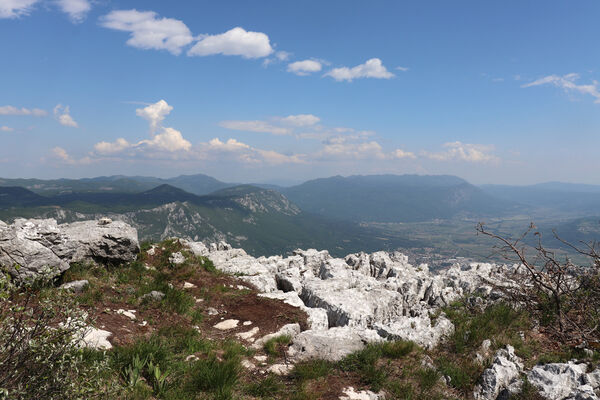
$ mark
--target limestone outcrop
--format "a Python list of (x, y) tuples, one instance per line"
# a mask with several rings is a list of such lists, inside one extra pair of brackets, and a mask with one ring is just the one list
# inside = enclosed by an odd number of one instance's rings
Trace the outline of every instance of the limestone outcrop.
[(217, 268), (224, 272), (234, 274), (247, 283), (253, 285), (266, 297), (279, 299), (305, 310), (308, 315), (309, 330), (301, 333), (294, 338), (294, 344), (289, 348), (291, 358), (302, 359), (325, 355), (330, 359), (337, 359), (350, 352), (363, 347), (365, 343), (381, 340), (410, 340), (426, 348), (434, 347), (446, 336), (453, 332), (453, 325), (439, 309), (457, 299), (472, 294), (490, 295), (497, 285), (506, 284), (506, 266), (477, 263), (464, 268), (458, 265), (436, 274), (430, 272), (427, 265), (412, 266), (404, 254), (397, 252), (355, 253), (342, 259), (331, 257), (327, 251), (307, 250), (298, 250), (288, 257), (275, 256), (254, 258), (241, 249), (235, 249), (224, 243), (205, 245), (187, 242), (188, 247), (195, 253), (209, 257)]
[(97, 261), (109, 263), (120, 263), (135, 260), (139, 251), (137, 231), (129, 225), (120, 221), (114, 221), (104, 218), (98, 221), (85, 221), (58, 225), (55, 219), (17, 219), (12, 225), (0, 224), (0, 267), (5, 268), (17, 281), (37, 277), (43, 273), (58, 274), (63, 272), (69, 268), (69, 264), (74, 262)]

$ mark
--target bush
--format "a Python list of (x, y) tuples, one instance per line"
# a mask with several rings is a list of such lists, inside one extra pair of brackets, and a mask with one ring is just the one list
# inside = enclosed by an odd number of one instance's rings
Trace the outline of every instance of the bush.
[[(478, 233), (494, 238), (500, 243), (499, 251), (510, 262), (516, 263), (518, 267), (511, 271), (511, 281), (519, 284), (499, 287), (515, 306), (526, 308), (541, 324), (542, 328), (562, 343), (574, 345), (600, 345), (600, 330), (597, 329), (600, 323), (600, 243), (596, 242), (585, 244), (585, 248), (581, 249), (563, 240), (554, 231), (554, 237), (560, 244), (590, 259), (590, 266), (577, 266), (567, 257), (563, 260), (542, 244), (542, 235), (533, 224), (517, 239), (507, 238), (487, 230), (482, 222), (477, 227)], [(532, 251), (525, 241), (532, 232), (537, 239)]]
[[(107, 368), (103, 357), (90, 357), (88, 352), (81, 348), (82, 340), (85, 333), (85, 315), (77, 308), (72, 296), (64, 291), (37, 290), (30, 286), (17, 290), (11, 287), (6, 277), (0, 276), (0, 298), (5, 298), (0, 303), (0, 394), (11, 399), (39, 399), (43, 398), (78, 399), (101, 393), (108, 395), (111, 391), (106, 382), (102, 382), (101, 372)], [(39, 281), (36, 286), (44, 286)]]

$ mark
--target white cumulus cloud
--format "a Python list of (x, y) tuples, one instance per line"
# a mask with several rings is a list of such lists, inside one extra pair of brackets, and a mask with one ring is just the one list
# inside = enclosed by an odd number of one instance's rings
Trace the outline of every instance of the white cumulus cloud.
[(48, 115), (47, 111), (41, 109), (35, 108), (31, 109), (25, 108), (19, 108), (9, 105), (4, 106), (0, 106), (0, 115), (4, 115), (27, 116), (31, 116), (42, 117)]
[(595, 103), (600, 103), (600, 90), (598, 81), (593, 80), (591, 84), (577, 84), (576, 81), (580, 79), (580, 75), (576, 73), (571, 73), (562, 76), (552, 75), (547, 76), (521, 86), (523, 88), (545, 85), (549, 84), (560, 88), (569, 93), (574, 92), (589, 95), (593, 97)]
[(317, 72), (321, 71), (323, 65), (318, 61), (309, 59), (309, 60), (298, 61), (288, 64), (287, 71), (295, 74), (301, 76), (305, 76)]
[(127, 149), (132, 146), (126, 139), (122, 138), (118, 138), (115, 142), (109, 142), (103, 141), (96, 144), (94, 146), (95, 151), (100, 154), (108, 155), (122, 152), (123, 150)]
[(69, 19), (74, 23), (80, 23), (84, 21), (88, 13), (92, 8), (91, 4), (89, 0), (57, 0), (57, 3), (60, 9), (69, 16)]
[(130, 37), (126, 43), (133, 47), (144, 49), (149, 49), (166, 50), (175, 55), (182, 53), (182, 48), (193, 42), (194, 39), (190, 30), (182, 21), (170, 18), (160, 18), (156, 12), (150, 11), (138, 11), (134, 9), (130, 10), (117, 10), (111, 12), (100, 19), (100, 25), (107, 28), (121, 31), (130, 32)]
[(414, 153), (405, 151), (401, 149), (396, 149), (392, 154), (394, 158), (401, 159), (406, 158), (411, 159), (415, 159), (416, 157), (416, 155)]
[(182, 151), (188, 151), (192, 146), (190, 142), (184, 139), (180, 131), (169, 127), (163, 128), (161, 133), (155, 135), (152, 139), (140, 141), (136, 146), (145, 145), (152, 149), (171, 152)]
[(208, 143), (207, 148), (211, 150), (226, 151), (234, 152), (238, 151), (247, 150), (251, 148), (248, 144), (243, 143), (231, 138), (224, 142), (217, 138), (212, 138)]
[(268, 56), (274, 51), (270, 43), (269, 37), (265, 33), (248, 31), (240, 27), (236, 27), (224, 33), (215, 35), (203, 35), (199, 36), (198, 40), (188, 52), (188, 56), (205, 56), (218, 54), (227, 55), (237, 55), (246, 58), (260, 58)]
[(165, 118), (173, 109), (166, 101), (161, 99), (155, 103), (149, 105), (143, 108), (136, 109), (136, 115), (148, 121), (150, 130), (151, 138), (142, 140), (132, 143), (122, 137), (113, 142), (102, 141), (94, 145), (95, 153), (101, 155), (114, 155), (129, 150), (139, 153), (144, 151), (173, 153), (180, 152), (187, 152), (192, 149), (192, 144), (184, 138), (181, 132), (171, 127), (165, 127), (161, 124)]
[(394, 74), (387, 70), (387, 68), (383, 65), (381, 60), (377, 58), (373, 58), (368, 60), (363, 64), (351, 68), (347, 67), (335, 68), (325, 74), (324, 76), (329, 76), (338, 81), (351, 81), (358, 78), (368, 78), (389, 79), (395, 76)]
[(78, 126), (77, 122), (72, 118), (70, 114), (70, 110), (69, 106), (63, 106), (62, 104), (58, 104), (53, 111), (55, 117), (61, 125), (70, 127), (77, 128)]
[(150, 130), (152, 133), (157, 131), (165, 117), (172, 111), (173, 107), (169, 105), (166, 101), (161, 99), (157, 102), (149, 105), (143, 108), (136, 109), (136, 115), (145, 119), (149, 122), (150, 126)]
[(0, 0), (0, 18), (10, 18), (8, 19), (16, 18), (27, 15), (29, 14), (38, 0)]

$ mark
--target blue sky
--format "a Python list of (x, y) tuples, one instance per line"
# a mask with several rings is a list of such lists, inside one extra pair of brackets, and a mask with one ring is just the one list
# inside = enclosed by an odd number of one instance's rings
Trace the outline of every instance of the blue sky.
[(292, 182), (333, 175), (384, 173), (455, 174), (475, 183), (530, 183), (555, 180), (600, 184), (600, 112), (600, 53), (598, 49), (600, 6), (599, 1), (507, 1), (501, 2), (449, 1), (218, 1), (0, 0), (0, 176), (54, 178), (121, 174), (167, 176), (202, 172), (227, 181)]

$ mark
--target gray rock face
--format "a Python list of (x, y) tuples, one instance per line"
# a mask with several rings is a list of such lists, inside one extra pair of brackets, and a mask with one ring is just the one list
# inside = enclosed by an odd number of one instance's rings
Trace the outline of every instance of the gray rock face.
[(509, 398), (511, 394), (515, 394), (521, 392), (522, 382), (520, 375), (523, 369), (523, 365), (520, 358), (515, 355), (513, 347), (509, 345), (505, 348), (498, 351), (491, 366), (485, 370), (480, 379), (480, 381), (475, 387), (473, 395), (476, 400), (495, 400), (499, 398)]
[[(506, 283), (505, 267), (489, 264), (472, 264), (466, 269), (456, 266), (438, 274), (431, 274), (426, 265), (413, 266), (408, 262), (408, 258), (399, 252), (389, 253), (384, 252), (351, 254), (343, 259), (331, 257), (327, 251), (307, 250), (297, 250), (289, 257), (274, 256), (254, 258), (241, 249), (232, 249), (229, 245), (212, 243), (207, 250), (207, 255), (219, 270), (237, 275), (246, 282), (253, 285), (267, 297), (280, 299), (305, 311), (309, 316), (310, 330), (299, 335), (296, 340), (303, 341), (306, 336), (322, 342), (330, 339), (332, 346), (337, 346), (338, 350), (332, 350), (336, 357), (343, 352), (364, 346), (364, 341), (356, 340), (349, 332), (371, 332), (364, 337), (368, 340), (410, 340), (430, 349), (452, 332), (454, 327), (439, 308), (471, 293), (490, 294), (493, 286)], [(311, 349), (299, 353), (312, 354)], [(306, 349), (312, 348), (302, 342)]]
[(0, 266), (6, 269), (15, 279), (20, 280), (37, 277), (46, 271), (52, 276), (63, 272), (68, 269), (70, 263), (84, 261), (98, 261), (119, 263), (135, 260), (139, 250), (137, 231), (130, 226), (120, 221), (110, 222), (104, 221), (100, 224), (95, 221), (87, 221), (58, 225), (54, 219), (38, 220), (17, 219), (12, 225), (0, 225)]
[(587, 365), (573, 362), (566, 363), (557, 363), (535, 366), (527, 375), (528, 381), (538, 389), (541, 395), (550, 400), (599, 400), (598, 392), (600, 391), (600, 369), (587, 373)]

